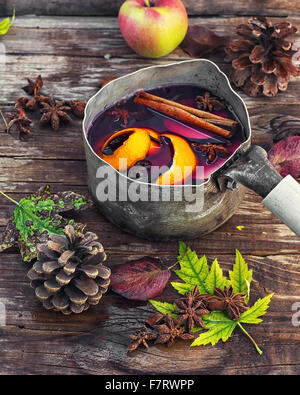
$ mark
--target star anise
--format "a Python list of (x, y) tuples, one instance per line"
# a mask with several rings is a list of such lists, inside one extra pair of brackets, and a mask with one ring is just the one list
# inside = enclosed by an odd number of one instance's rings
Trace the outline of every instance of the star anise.
[(197, 285), (193, 287), (193, 289), (191, 294), (194, 300), (195, 301), (199, 301), (200, 299), (203, 303), (203, 295), (207, 295), (205, 294), (201, 294), (199, 293), (199, 289)]
[(107, 115), (111, 115), (114, 117), (114, 121), (118, 122), (120, 119), (122, 126), (127, 127), (129, 118), (129, 114), (128, 110), (120, 108), (115, 108), (117, 109), (107, 112)]
[(37, 109), (38, 105), (42, 105), (42, 103), (49, 103), (49, 97), (45, 96), (35, 96), (28, 100), (25, 106), (26, 110), (28, 110), (33, 111)]
[(140, 345), (144, 345), (145, 348), (148, 348), (149, 346), (147, 342), (152, 341), (156, 339), (158, 335), (155, 333), (147, 333), (147, 329), (144, 325), (144, 327), (137, 331), (135, 334), (131, 335), (132, 342), (128, 349), (129, 352), (131, 352), (137, 349)]
[(226, 311), (230, 319), (234, 320), (238, 320), (243, 312), (249, 309), (249, 307), (245, 301), (246, 295), (242, 293), (238, 293), (234, 294), (233, 288), (231, 285), (229, 288), (225, 288), (224, 291), (219, 288), (215, 287), (214, 295), (210, 295), (204, 296), (204, 300), (208, 306), (210, 310), (215, 311)]
[(216, 159), (217, 155), (220, 155), (224, 157), (229, 157), (231, 154), (229, 150), (224, 146), (220, 144), (207, 144), (191, 143), (191, 144), (197, 151), (201, 151), (206, 154), (208, 162), (209, 163), (213, 163)]
[(35, 81), (32, 81), (34, 80), (28, 78), (27, 81), (28, 81), (28, 85), (22, 88), (24, 91), (30, 95), (34, 96), (38, 96), (40, 93), (41, 89), (43, 86), (43, 81), (41, 75), (40, 75), (38, 76), (37, 76)]
[(200, 96), (200, 95), (196, 97), (197, 107), (202, 110), (206, 111), (207, 109), (209, 112), (216, 111), (220, 111), (220, 110), (225, 108), (224, 104), (216, 97), (212, 96), (209, 92), (205, 92), (203, 96)]
[(20, 140), (24, 140), (28, 138), (31, 133), (31, 121), (27, 116), (25, 112), (24, 108), (28, 100), (28, 99), (24, 97), (19, 97), (15, 102), (15, 107), (16, 113), (10, 113), (8, 114), (11, 119), (6, 128), (6, 132), (9, 133), (10, 130), (14, 124), (16, 124), (19, 131), (19, 136)]
[(145, 320), (146, 325), (147, 325), (153, 328), (154, 326), (159, 324), (162, 323), (163, 320), (165, 316), (161, 313), (157, 312), (147, 318), (146, 322)]
[(156, 340), (155, 339), (155, 344), (163, 344), (167, 343), (168, 346), (171, 346), (176, 338), (179, 338), (183, 340), (190, 340), (194, 339), (194, 335), (193, 335), (189, 333), (184, 333), (184, 327), (179, 325), (175, 323), (171, 316), (168, 313), (165, 317), (166, 324), (156, 325), (154, 325), (154, 329), (158, 332), (158, 336)]
[(40, 93), (43, 86), (43, 80), (40, 74), (36, 79), (35, 81), (28, 79), (28, 85), (24, 87), (23, 88), (24, 91), (33, 96), (33, 97), (26, 102), (25, 108), (28, 110), (32, 111), (36, 109), (41, 102), (49, 100), (48, 99), (48, 97), (44, 97), (40, 96)]
[(199, 327), (206, 328), (201, 317), (202, 316), (210, 313), (203, 301), (203, 300), (199, 299), (199, 293), (195, 290), (195, 286), (193, 293), (188, 293), (185, 298), (179, 299), (175, 301), (176, 304), (179, 308), (174, 311), (174, 313), (179, 315), (175, 322), (176, 324), (180, 324), (186, 321), (188, 333), (192, 333), (195, 323)]
[(66, 113), (71, 110), (71, 107), (66, 105), (66, 103), (64, 100), (56, 102), (55, 98), (51, 95), (48, 102), (42, 102), (41, 104), (43, 108), (40, 110), (43, 114), (40, 120), (40, 124), (43, 125), (50, 123), (52, 129), (57, 131), (60, 126), (60, 121), (66, 122), (70, 122), (72, 121), (71, 117)]
[(87, 104), (86, 101), (71, 100), (66, 103), (69, 107), (70, 106), (72, 113), (77, 117), (82, 119), (83, 117), (84, 119), (84, 115), (86, 104)]

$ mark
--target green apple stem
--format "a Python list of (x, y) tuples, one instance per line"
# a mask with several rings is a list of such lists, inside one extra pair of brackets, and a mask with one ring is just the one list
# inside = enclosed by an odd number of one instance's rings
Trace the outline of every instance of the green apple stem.
[(151, 7), (150, 2), (149, 4), (149, 0), (144, 0), (145, 4), (147, 7)]

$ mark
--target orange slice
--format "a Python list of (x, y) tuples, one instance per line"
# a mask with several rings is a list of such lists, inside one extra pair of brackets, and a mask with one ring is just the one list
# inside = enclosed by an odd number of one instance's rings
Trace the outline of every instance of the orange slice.
[[(151, 142), (150, 137), (149, 130), (141, 128), (133, 128), (129, 129), (125, 129), (121, 131), (116, 133), (107, 140), (103, 146), (102, 151), (112, 139), (122, 134), (132, 131), (132, 132), (128, 138), (120, 147), (116, 149), (112, 155), (108, 155), (101, 153), (99, 154), (100, 158), (101, 158), (111, 165), (116, 169), (122, 171), (127, 169), (133, 166), (137, 162), (145, 158), (149, 150)], [(122, 164), (122, 159), (126, 160)]]
[(192, 149), (185, 139), (178, 136), (166, 133), (161, 135), (166, 137), (170, 139), (173, 146), (174, 152), (173, 161), (170, 169), (161, 175), (156, 182), (156, 184), (163, 185), (170, 185), (183, 184), (185, 178), (189, 177), (195, 169), (197, 164), (197, 159)]

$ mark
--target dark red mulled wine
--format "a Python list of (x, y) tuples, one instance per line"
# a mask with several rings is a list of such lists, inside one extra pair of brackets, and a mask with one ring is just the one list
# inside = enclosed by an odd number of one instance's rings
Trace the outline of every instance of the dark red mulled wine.
[[(204, 172), (201, 176), (204, 180), (208, 179), (211, 173), (221, 167), (224, 163), (237, 149), (243, 143), (243, 135), (240, 123), (231, 137), (225, 138), (201, 128), (192, 125), (180, 120), (171, 117), (165, 113), (134, 103), (135, 95), (123, 99), (98, 114), (90, 126), (88, 132), (88, 139), (94, 151), (103, 158), (113, 157), (116, 150), (124, 144), (136, 127), (153, 131), (150, 135), (151, 147), (144, 156), (138, 159), (135, 164), (146, 167), (149, 172), (152, 166), (166, 166), (171, 167), (174, 159), (174, 146), (185, 155), (189, 152), (186, 148), (187, 142), (191, 150), (191, 159), (195, 157), (198, 166), (203, 166)], [(171, 85), (149, 90), (151, 94), (194, 108), (199, 108), (199, 99), (209, 96), (207, 91), (194, 85)], [(212, 101), (206, 103), (204, 110), (222, 117), (238, 121), (223, 100), (216, 98), (211, 94)], [(199, 184), (199, 176), (194, 170), (190, 177), (190, 182)], [(182, 139), (173, 140), (172, 136), (178, 136)], [(115, 133), (125, 129), (129, 129), (123, 133)]]

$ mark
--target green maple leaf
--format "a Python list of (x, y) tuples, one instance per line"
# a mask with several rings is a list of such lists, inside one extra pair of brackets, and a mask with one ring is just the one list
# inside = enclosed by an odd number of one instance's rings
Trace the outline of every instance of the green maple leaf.
[(215, 345), (221, 340), (224, 342), (228, 340), (237, 325), (247, 335), (254, 345), (259, 354), (263, 354), (253, 339), (240, 323), (257, 324), (263, 321), (259, 317), (265, 315), (271, 299), (274, 294), (273, 294), (268, 295), (262, 299), (258, 299), (254, 305), (240, 316), (239, 320), (235, 321), (231, 320), (225, 312), (211, 312), (210, 314), (203, 316), (205, 327), (208, 330), (200, 334), (194, 341), (191, 346), (197, 346), (210, 344)]
[[(184, 242), (179, 242), (179, 252), (178, 261), (180, 265), (180, 270), (175, 270), (176, 275), (185, 282), (172, 282), (173, 287), (181, 294), (185, 294), (192, 291), (197, 284), (200, 293), (204, 293), (213, 294), (216, 287), (223, 289), (232, 285), (234, 293), (243, 293), (247, 295), (248, 302), (250, 291), (250, 287), (253, 272), (249, 268), (240, 252), (236, 249), (236, 256), (233, 268), (229, 273), (229, 279), (225, 276), (216, 258), (209, 269), (205, 255), (199, 258), (196, 253), (186, 246)], [(200, 334), (194, 341), (191, 346), (197, 346), (210, 344), (214, 346), (221, 340), (225, 342), (228, 340), (237, 326), (247, 335), (255, 347), (259, 354), (263, 354), (254, 340), (242, 325), (242, 323), (255, 324), (262, 322), (261, 316), (266, 314), (273, 293), (261, 299), (258, 299), (255, 304), (242, 314), (238, 320), (234, 321), (229, 318), (226, 312), (218, 311), (214, 311), (202, 317), (206, 330)], [(175, 303), (159, 302), (150, 299), (150, 303), (162, 314), (169, 314), (176, 318), (177, 316), (173, 312), (177, 308)], [(194, 327), (193, 332), (198, 332), (201, 328)]]
[(243, 313), (241, 315), (238, 321), (238, 322), (252, 324), (257, 324), (263, 321), (259, 318), (258, 317), (265, 315), (268, 308), (269, 308), (269, 304), (271, 299), (274, 294), (275, 293), (272, 293), (261, 299), (258, 299), (253, 306)]
[(210, 271), (205, 281), (206, 289), (209, 291), (206, 293), (213, 294), (214, 292), (214, 288), (216, 287), (222, 289), (223, 291), (225, 286), (226, 287), (230, 285), (230, 284), (227, 278), (223, 276), (223, 272), (218, 263), (217, 259), (215, 259), (211, 266)]
[(179, 244), (179, 254), (178, 259), (180, 266), (180, 270), (174, 270), (177, 276), (182, 279), (185, 283), (175, 282), (171, 283), (174, 288), (182, 295), (192, 291), (196, 284), (197, 285), (200, 293), (208, 293), (208, 289), (206, 288), (205, 281), (209, 273), (209, 269), (205, 255), (198, 259), (196, 252), (191, 250), (184, 242), (180, 241)]
[(178, 277), (184, 281), (184, 283), (176, 282), (171, 283), (173, 287), (177, 290), (177, 292), (183, 295), (192, 291), (197, 284), (200, 293), (206, 293), (213, 294), (215, 286), (222, 289), (230, 284), (227, 278), (223, 276), (223, 272), (219, 265), (217, 260), (214, 261), (209, 270), (206, 257), (204, 254), (200, 259), (197, 255), (196, 252), (187, 247), (184, 242), (179, 242), (179, 254), (178, 259), (180, 266), (180, 270), (174, 270)]
[(13, 15), (11, 21), (10, 18), (6, 18), (0, 22), (0, 35), (4, 35), (6, 34), (13, 23), (15, 19), (15, 8), (13, 11)]
[(170, 315), (175, 319), (177, 318), (177, 315), (172, 312), (178, 308), (176, 304), (175, 303), (171, 304), (166, 302), (162, 302), (150, 299), (149, 301), (157, 311), (165, 315), (169, 314)]
[(236, 254), (235, 263), (233, 266), (233, 270), (229, 272), (229, 276), (231, 284), (233, 288), (234, 293), (242, 293), (247, 295), (246, 301), (247, 303), (249, 299), (250, 283), (251, 285), (253, 270), (248, 270), (248, 266), (245, 261), (240, 252), (236, 249)]
[(14, 245), (18, 245), (21, 254), (24, 261), (30, 261), (37, 256), (37, 245), (48, 240), (49, 235), (54, 234), (63, 235), (63, 228), (68, 224), (72, 224), (77, 231), (83, 231), (84, 225), (74, 222), (74, 220), (67, 220), (59, 214), (70, 210), (79, 211), (91, 206), (91, 202), (83, 196), (70, 191), (52, 194), (48, 186), (39, 190), (37, 194), (34, 194), (27, 198), (22, 198), (18, 203), (0, 191), (1, 194), (16, 204), (13, 216), (8, 222), (7, 226), (0, 239), (0, 252)]
[(203, 320), (206, 328), (208, 330), (200, 334), (194, 341), (190, 346), (197, 346), (211, 344), (214, 346), (220, 339), (224, 342), (228, 340), (236, 326), (237, 322), (230, 319), (224, 312), (220, 312), (214, 311), (207, 315), (203, 316)]

